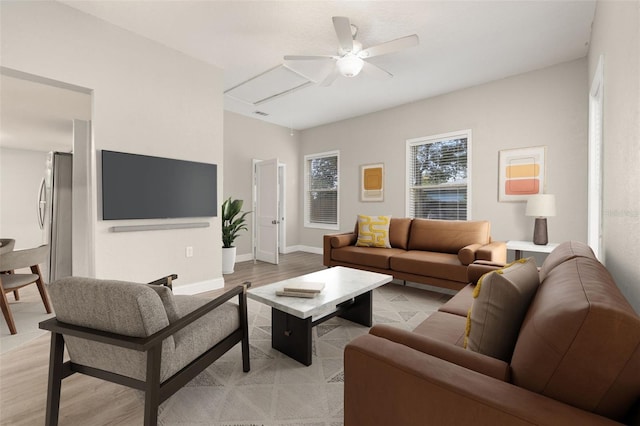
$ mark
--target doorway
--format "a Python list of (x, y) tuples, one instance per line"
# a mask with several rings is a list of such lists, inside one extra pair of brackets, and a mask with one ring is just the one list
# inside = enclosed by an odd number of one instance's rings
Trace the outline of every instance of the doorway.
[(275, 158), (268, 160), (253, 160), (253, 229), (252, 242), (254, 261), (262, 261), (274, 264), (279, 264), (279, 254), (284, 252), (286, 245), (286, 228), (285, 223), (286, 201), (285, 187), (286, 177), (286, 166)]
[[(27, 248), (50, 242), (40, 211), (38, 192), (45, 175), (49, 152), (73, 153), (73, 204), (68, 208), (73, 214), (69, 238), (72, 242), (72, 254), (66, 262), (73, 265), (68, 274), (94, 276), (93, 244), (95, 208), (92, 172), (95, 168), (95, 152), (93, 148), (90, 128), (92, 93), (90, 89), (0, 66), (0, 76), (2, 87), (2, 104), (1, 117), (3, 129), (0, 145), (3, 163), (1, 228), (13, 234), (2, 236), (16, 239), (16, 248)], [(22, 179), (5, 179), (5, 175), (18, 168)], [(49, 281), (48, 268), (44, 268), (45, 278)], [(29, 175), (25, 177), (25, 170), (29, 170)]]

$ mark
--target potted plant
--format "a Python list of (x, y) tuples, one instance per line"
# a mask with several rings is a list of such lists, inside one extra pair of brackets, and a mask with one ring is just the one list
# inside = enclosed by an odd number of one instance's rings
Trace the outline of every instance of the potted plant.
[(234, 268), (236, 256), (236, 248), (234, 244), (235, 239), (239, 236), (240, 232), (248, 230), (246, 223), (246, 216), (252, 212), (242, 212), (243, 200), (235, 199), (234, 201), (230, 196), (222, 205), (222, 273), (229, 274), (234, 272)]

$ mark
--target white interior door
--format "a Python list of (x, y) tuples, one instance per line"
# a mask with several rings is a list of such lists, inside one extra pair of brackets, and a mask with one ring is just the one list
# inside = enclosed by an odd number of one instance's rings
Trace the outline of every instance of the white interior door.
[(279, 215), (279, 197), (278, 174), (278, 159), (272, 159), (255, 163), (256, 200), (255, 209), (256, 227), (255, 248), (256, 260), (277, 264), (279, 260), (278, 249), (279, 227), (280, 220)]

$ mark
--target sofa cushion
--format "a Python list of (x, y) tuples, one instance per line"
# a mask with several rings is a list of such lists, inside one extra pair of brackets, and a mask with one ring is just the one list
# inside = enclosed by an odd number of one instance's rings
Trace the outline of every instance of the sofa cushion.
[(391, 248), (389, 237), (390, 216), (378, 216), (358, 215), (358, 235), (356, 243), (356, 246), (361, 247)]
[[(218, 343), (231, 334), (240, 327), (240, 318), (238, 305), (232, 302), (228, 302), (219, 306), (179, 331), (175, 333), (175, 352), (171, 361), (170, 373), (175, 374), (182, 367), (194, 360), (204, 352)], [(174, 299), (180, 317), (183, 317), (189, 313), (203, 306), (213, 299), (189, 295), (175, 295)]]
[(416, 333), (421, 334), (440, 341), (462, 347), (464, 342), (466, 318), (462, 316), (437, 311), (433, 313), (424, 321), (413, 330)]
[(332, 260), (346, 263), (383, 269), (389, 269), (391, 257), (405, 252), (404, 250), (392, 248), (382, 248), (362, 247), (349, 246), (331, 250), (331, 256)]
[(474, 300), (468, 315), (467, 329), (465, 343), (467, 349), (509, 362), (511, 358), (521, 325), (531, 301), (539, 285), (539, 280), (537, 267), (533, 258), (518, 260), (504, 268), (486, 274), (478, 281), (473, 294)]
[(464, 247), (473, 244), (488, 244), (490, 241), (490, 225), (488, 221), (453, 221), (422, 219), (414, 219), (411, 225), (411, 229), (408, 246), (408, 250), (418, 250), (457, 254)]
[(437, 278), (466, 283), (467, 277), (467, 267), (461, 264), (457, 254), (453, 254), (434, 252), (412, 250), (406, 252), (402, 251), (391, 258), (390, 263), (391, 269), (395, 271), (427, 276)]
[(620, 292), (607, 270), (597, 260), (586, 257), (577, 257), (555, 266), (541, 284), (522, 325), (511, 363), (514, 384), (585, 410), (621, 421), (640, 393), (640, 319)]
[(473, 292), (475, 288), (475, 284), (469, 284), (457, 293), (448, 301), (441, 306), (438, 310), (439, 311), (461, 316), (466, 318), (473, 302)]
[(562, 263), (577, 257), (585, 257), (595, 259), (593, 252), (587, 244), (575, 241), (568, 241), (560, 244), (547, 256), (540, 269), (540, 280), (542, 283), (551, 270)]
[(412, 219), (408, 218), (393, 218), (392, 216), (390, 223), (389, 235), (391, 247), (398, 248), (406, 250), (408, 247), (408, 243)]

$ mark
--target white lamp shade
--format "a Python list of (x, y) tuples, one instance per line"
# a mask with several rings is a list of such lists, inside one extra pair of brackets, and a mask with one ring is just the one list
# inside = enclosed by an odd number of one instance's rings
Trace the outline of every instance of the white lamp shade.
[(337, 60), (337, 66), (341, 74), (346, 77), (353, 77), (359, 74), (363, 67), (364, 63), (362, 59), (352, 54), (348, 54)]
[(551, 194), (539, 194), (530, 196), (527, 202), (525, 216), (546, 217), (551, 217), (556, 215), (556, 210), (555, 195)]

